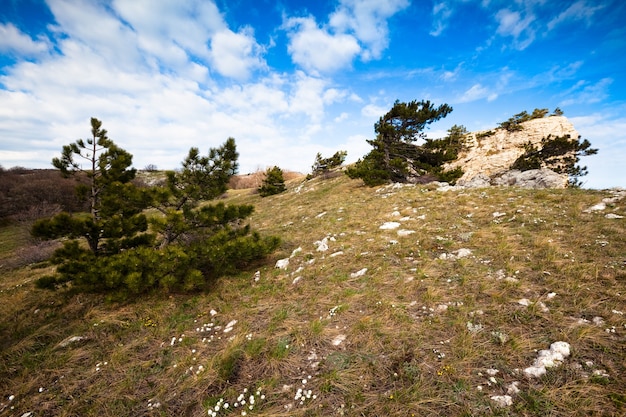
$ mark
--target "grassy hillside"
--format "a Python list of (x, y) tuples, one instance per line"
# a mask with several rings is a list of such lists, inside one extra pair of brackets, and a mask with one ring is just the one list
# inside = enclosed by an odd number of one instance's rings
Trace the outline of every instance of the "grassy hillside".
[[(224, 277), (210, 294), (159, 294), (124, 305), (106, 303), (99, 295), (70, 295), (36, 290), (31, 281), (49, 271), (37, 266), (0, 270), (0, 416), (131, 416), (345, 416), (624, 415), (626, 404), (626, 219), (605, 217), (608, 213), (626, 217), (626, 200), (609, 199), (604, 210), (587, 210), (615, 193), (573, 189), (553, 190), (487, 189), (440, 192), (434, 185), (368, 188), (343, 176), (325, 180), (292, 180), (286, 193), (262, 199), (248, 190), (231, 190), (226, 201), (256, 205), (250, 224), (260, 232), (282, 236), (283, 246), (267, 264), (233, 277)], [(553, 342), (566, 342), (570, 353), (539, 377), (528, 375)], [(17, 250), (10, 237), (24, 232), (1, 233), (2, 260)], [(284, 269), (274, 267), (277, 261), (289, 259)]]

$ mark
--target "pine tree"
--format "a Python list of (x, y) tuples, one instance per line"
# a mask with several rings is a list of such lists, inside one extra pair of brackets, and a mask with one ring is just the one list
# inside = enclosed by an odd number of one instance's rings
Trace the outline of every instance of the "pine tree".
[[(145, 233), (148, 221), (142, 212), (150, 203), (150, 196), (131, 183), (137, 171), (132, 168), (132, 155), (115, 144), (107, 135), (107, 131), (102, 128), (102, 122), (95, 118), (91, 118), (92, 137), (86, 140), (80, 139), (69, 145), (64, 146), (61, 158), (54, 158), (52, 162), (64, 177), (73, 176), (87, 179), (87, 183), (80, 183), (76, 188), (78, 195), (88, 200), (90, 208), (89, 216), (73, 216), (67, 213), (61, 213), (51, 218), (37, 221), (32, 228), (32, 234), (36, 237), (51, 239), (62, 237), (73, 239), (85, 238), (92, 256), (106, 255), (118, 252), (122, 249), (149, 242), (152, 236)], [(87, 162), (87, 167), (83, 168), (81, 161)]]
[(283, 172), (279, 167), (275, 166), (266, 170), (265, 177), (261, 185), (258, 190), (259, 194), (264, 197), (281, 193), (286, 190), (284, 179)]
[(591, 148), (591, 143), (586, 139), (581, 141), (581, 137), (574, 139), (568, 135), (555, 137), (549, 136), (542, 139), (541, 143), (536, 146), (529, 142), (524, 145), (524, 153), (512, 164), (511, 169), (517, 169), (523, 171), (535, 169), (547, 168), (559, 173), (568, 175), (569, 179), (569, 186), (578, 188), (581, 184), (579, 180), (580, 177), (587, 175), (587, 167), (578, 165), (581, 156), (588, 156), (597, 154), (598, 149)]
[(317, 153), (315, 161), (312, 167), (312, 173), (307, 176), (307, 179), (311, 179), (318, 176), (322, 176), (327, 174), (334, 169), (341, 166), (344, 162), (347, 155), (347, 151), (337, 151), (332, 157), (328, 158), (323, 158), (321, 153)]
[(374, 149), (345, 172), (352, 178), (361, 178), (368, 185), (376, 185), (383, 184), (389, 181), (400, 182), (406, 182), (414, 161), (418, 160), (423, 153), (423, 149), (415, 145), (414, 142), (425, 137), (424, 129), (432, 123), (446, 116), (452, 111), (452, 107), (446, 104), (436, 107), (429, 101), (403, 103), (396, 101), (390, 111), (379, 119), (375, 125), (376, 139), (367, 141)]

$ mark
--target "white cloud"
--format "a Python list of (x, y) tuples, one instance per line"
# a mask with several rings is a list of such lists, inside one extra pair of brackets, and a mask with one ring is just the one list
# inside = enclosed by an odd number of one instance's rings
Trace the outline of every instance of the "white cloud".
[(532, 13), (528, 12), (527, 16), (523, 18), (520, 12), (507, 9), (502, 9), (497, 12), (495, 17), (498, 23), (497, 33), (503, 36), (511, 36), (514, 40), (513, 46), (518, 50), (522, 50), (529, 46), (535, 39), (535, 32), (531, 24), (535, 21), (535, 17)]
[(357, 41), (353, 36), (345, 34), (330, 34), (326, 29), (320, 28), (312, 17), (304, 18), (291, 18), (286, 21), (284, 27), (291, 31), (287, 34), (290, 39), (288, 50), (292, 57), (293, 61), (307, 70), (315, 73), (322, 72), (332, 72), (351, 65), (352, 61), (361, 49)]
[(370, 59), (376, 59), (380, 58), (382, 51), (388, 46), (389, 40), (389, 30), (387, 20), (395, 14), (409, 6), (409, 0), (388, 0), (384, 1), (376, 0), (341, 0), (340, 4), (334, 13), (330, 15), (329, 21), (329, 25), (338, 32), (343, 33), (352, 33), (366, 47), (362, 52), (362, 58), (366, 61)]
[(489, 101), (495, 100), (499, 95), (488, 88), (479, 83), (475, 84), (463, 93), (456, 101), (460, 103), (463, 103), (475, 101), (483, 99), (487, 99)]
[(309, 76), (299, 70), (296, 74), (296, 79), (293, 92), (290, 98), (290, 113), (302, 113), (308, 116), (314, 122), (318, 122), (323, 117), (324, 109), (324, 91), (328, 82), (320, 78)]
[(21, 32), (17, 27), (10, 23), (6, 24), (0, 23), (0, 52), (7, 54), (19, 54), (23, 56), (37, 56), (46, 53), (50, 47), (50, 43), (48, 39), (43, 37), (35, 41), (29, 36)]
[(592, 188), (601, 189), (617, 186), (626, 187), (626, 165), (622, 162), (626, 160), (626, 119), (623, 115), (618, 108), (613, 115), (611, 111), (600, 114), (596, 113), (585, 116), (569, 118), (583, 139), (588, 139), (593, 147), (599, 150), (598, 155), (581, 158), (580, 165), (588, 167), (589, 175), (581, 178), (585, 188)]
[(579, 0), (571, 5), (552, 20), (548, 22), (547, 27), (549, 31), (559, 25), (567, 22), (586, 21), (588, 25), (596, 11), (603, 9), (605, 5), (591, 6), (584, 0)]
[(376, 105), (371, 103), (361, 108), (361, 114), (366, 117), (372, 119), (377, 120), (388, 112), (390, 108)]
[(449, 5), (444, 1), (434, 4), (433, 9), (433, 27), (429, 33), (433, 36), (437, 37), (447, 28), (449, 19), (451, 16), (453, 11)]
[(408, 0), (390, 0), (382, 2), (378, 0), (341, 0), (337, 8), (329, 17), (327, 25), (319, 25), (314, 17), (296, 17), (286, 18), (282, 28), (288, 31), (289, 41), (288, 50), (294, 62), (313, 74), (333, 72), (350, 66), (356, 57), (360, 56), (363, 61), (380, 58), (383, 50), (389, 45), (389, 29), (387, 20), (395, 14), (410, 5)]
[(567, 98), (563, 100), (558, 104), (561, 106), (566, 106), (574, 104), (580, 104), (584, 103), (587, 104), (600, 102), (608, 97), (608, 88), (613, 83), (613, 79), (607, 77), (600, 80), (594, 84), (590, 84), (586, 81), (582, 80), (579, 81), (564, 94)]
[(240, 80), (248, 79), (254, 69), (258, 69), (265, 68), (265, 63), (261, 56), (262, 49), (256, 42), (251, 29), (245, 28), (237, 34), (227, 29), (217, 33), (211, 39), (211, 59), (213, 66), (221, 75), (234, 78)]

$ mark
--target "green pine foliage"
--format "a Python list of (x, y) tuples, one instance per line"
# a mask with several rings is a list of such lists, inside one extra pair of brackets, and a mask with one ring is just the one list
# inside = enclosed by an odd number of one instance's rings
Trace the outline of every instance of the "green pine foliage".
[(258, 189), (259, 194), (263, 197), (265, 197), (281, 193), (285, 191), (286, 189), (283, 172), (279, 167), (275, 166), (271, 168), (268, 168), (265, 174), (265, 176), (260, 187)]
[[(167, 172), (165, 186), (139, 189), (131, 183), (135, 171), (129, 168), (133, 157), (109, 141), (98, 119), (92, 119), (93, 138), (87, 141), (92, 151), (86, 151), (87, 147), (83, 141), (64, 147), (62, 157), (53, 162), (63, 175), (70, 175), (82, 169), (74, 159), (74, 154), (92, 160), (92, 170), (83, 171), (91, 181), (91, 187), (78, 186), (78, 191), (90, 200), (91, 212), (78, 215), (64, 213), (35, 223), (31, 233), (36, 236), (49, 239), (64, 237), (68, 239), (62, 247), (54, 253), (51, 262), (57, 266), (56, 274), (37, 280), (38, 287), (51, 289), (66, 286), (76, 291), (101, 292), (113, 299), (127, 299), (144, 293), (158, 291), (189, 291), (210, 289), (217, 278), (259, 261), (276, 249), (280, 242), (277, 237), (262, 237), (243, 222), (253, 213), (254, 207), (250, 205), (205, 204), (207, 200), (215, 199), (226, 191), (229, 180), (236, 172), (238, 155), (234, 138), (229, 138), (220, 148), (212, 148), (206, 156), (202, 156), (197, 148), (191, 148), (179, 171)], [(148, 219), (143, 212), (149, 207), (155, 208), (157, 212)]]
[[(38, 220), (32, 228), (32, 234), (36, 237), (51, 239), (66, 237), (71, 240), (83, 238), (94, 256), (104, 256), (117, 253), (121, 250), (135, 245), (137, 241), (146, 242), (151, 240), (151, 236), (146, 234), (148, 224), (143, 210), (149, 206), (152, 198), (147, 191), (134, 186), (131, 181), (135, 178), (136, 170), (132, 168), (132, 155), (119, 147), (107, 137), (107, 131), (102, 128), (102, 122), (95, 118), (91, 118), (92, 137), (86, 140), (80, 139), (73, 143), (63, 147), (61, 158), (53, 158), (53, 164), (65, 177), (80, 175), (89, 179), (87, 183), (78, 183), (76, 189), (78, 194), (89, 202), (90, 210), (89, 215), (73, 215), (63, 212), (51, 218)], [(87, 162), (88, 168), (82, 168), (81, 161)]]
[[(375, 186), (391, 182), (408, 182), (424, 175), (444, 181), (453, 182), (463, 174), (462, 170), (444, 171), (443, 164), (457, 158), (458, 152), (464, 148), (467, 131), (463, 126), (453, 126), (445, 138), (433, 140), (425, 137), (424, 129), (430, 124), (444, 117), (453, 110), (446, 104), (436, 107), (428, 101), (401, 103), (396, 101), (393, 108), (375, 124), (377, 139), (367, 141), (375, 149), (345, 171), (349, 177), (362, 179), (367, 186)], [(425, 140), (423, 145), (413, 144), (419, 139)]]
[(312, 167), (312, 173), (307, 176), (307, 180), (320, 176), (324, 176), (333, 170), (341, 166), (344, 162), (347, 155), (347, 151), (337, 151), (332, 157), (328, 158), (323, 158), (321, 153), (317, 153), (315, 161)]
[(591, 148), (591, 144), (587, 139), (581, 140), (580, 136), (576, 139), (571, 138), (570, 135), (555, 137), (550, 136), (543, 138), (539, 146), (535, 146), (529, 142), (524, 145), (524, 153), (512, 164), (511, 169), (516, 169), (524, 171), (535, 169), (546, 168), (550, 169), (558, 173), (569, 175), (569, 185), (575, 187), (580, 186), (580, 182), (578, 178), (587, 174), (587, 168), (578, 165), (581, 156), (587, 156), (597, 154), (598, 150)]

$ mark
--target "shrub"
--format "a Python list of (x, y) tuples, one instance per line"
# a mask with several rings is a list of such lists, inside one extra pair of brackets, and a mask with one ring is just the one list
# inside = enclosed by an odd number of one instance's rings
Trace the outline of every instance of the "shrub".
[(307, 181), (318, 176), (325, 176), (331, 171), (341, 166), (344, 162), (347, 155), (347, 151), (337, 151), (332, 157), (328, 158), (323, 158), (321, 153), (317, 153), (315, 161), (312, 167), (312, 173), (307, 176)]
[(281, 193), (286, 190), (285, 183), (282, 170), (279, 167), (275, 166), (266, 170), (265, 177), (261, 185), (258, 189), (260, 196), (265, 197)]

